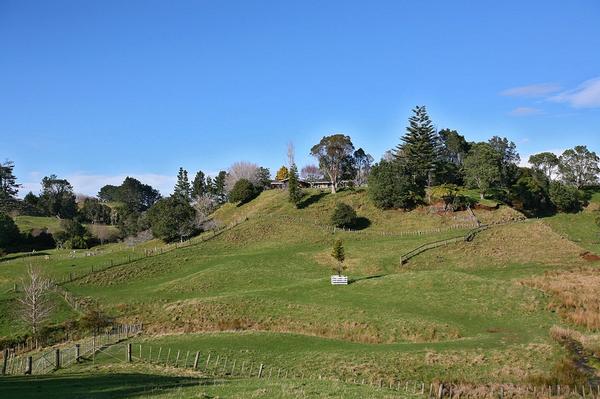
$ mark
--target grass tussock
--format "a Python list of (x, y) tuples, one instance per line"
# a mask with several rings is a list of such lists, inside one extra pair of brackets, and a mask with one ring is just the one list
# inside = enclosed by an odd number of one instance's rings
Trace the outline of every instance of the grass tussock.
[(550, 372), (543, 374), (534, 374), (530, 376), (527, 381), (533, 385), (546, 387), (547, 386), (553, 386), (574, 387), (586, 385), (588, 380), (588, 376), (577, 364), (575, 360), (569, 357), (563, 357), (555, 363)]
[(558, 312), (563, 318), (572, 323), (590, 330), (600, 329), (600, 275), (597, 268), (589, 267), (580, 267), (568, 270), (547, 271), (544, 275), (523, 281), (527, 285), (542, 290), (552, 296), (548, 304), (549, 308)]
[(299, 309), (289, 308), (287, 314), (263, 316), (252, 312), (253, 306), (266, 306), (253, 302), (230, 305), (214, 302), (192, 300), (168, 304), (163, 307), (153, 307), (142, 309), (136, 320), (144, 321), (148, 334), (217, 332), (228, 331), (243, 331), (291, 333), (323, 338), (338, 339), (350, 342), (372, 344), (387, 344), (400, 341), (417, 343), (424, 342), (434, 342), (462, 338), (459, 330), (451, 326), (433, 323), (411, 321), (393, 328), (388, 328), (368, 320), (352, 320), (325, 316), (321, 319), (317, 320), (302, 314), (308, 309)]

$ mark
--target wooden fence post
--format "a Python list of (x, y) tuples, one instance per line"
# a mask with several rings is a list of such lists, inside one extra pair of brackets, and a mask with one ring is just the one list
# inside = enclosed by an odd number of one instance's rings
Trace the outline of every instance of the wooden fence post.
[(200, 353), (201, 352), (197, 351), (195, 357), (194, 363), (193, 365), (193, 369), (196, 370), (198, 366), (199, 359)]
[(80, 344), (76, 344), (75, 347), (75, 362), (79, 362), (80, 358)]
[(60, 349), (57, 348), (55, 351), (55, 370), (58, 370), (60, 367)]
[(132, 345), (133, 344), (129, 343), (127, 345), (127, 352), (126, 356), (127, 362), (131, 362), (132, 360)]
[(262, 376), (263, 370), (263, 364), (261, 363), (259, 368), (258, 377), (259, 378), (263, 377)]
[(9, 351), (8, 349), (4, 349), (3, 357), (2, 374), (2, 375), (6, 375), (7, 368), (8, 362)]
[(31, 375), (32, 373), (32, 367), (33, 363), (32, 356), (28, 356), (27, 359), (25, 374), (26, 375)]

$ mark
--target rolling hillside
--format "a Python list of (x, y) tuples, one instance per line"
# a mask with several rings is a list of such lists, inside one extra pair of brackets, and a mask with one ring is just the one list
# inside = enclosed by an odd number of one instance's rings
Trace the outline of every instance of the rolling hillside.
[[(240, 223), (214, 236), (210, 232), (191, 240), (191, 245), (90, 274), (65, 285), (70, 292), (95, 304), (120, 320), (144, 322), (146, 333), (134, 342), (189, 351), (214, 351), (241, 360), (259, 359), (267, 364), (312, 371), (315, 375), (341, 378), (439, 380), (479, 383), (527, 383), (536, 378), (552, 378), (557, 363), (567, 353), (549, 334), (553, 326), (569, 323), (560, 313), (549, 311), (549, 295), (530, 281), (557, 272), (597, 266), (579, 255), (596, 247), (569, 240), (573, 237), (557, 229), (557, 219), (522, 221), (522, 215), (506, 206), (494, 211), (477, 210), (475, 215), (483, 223), (498, 225), (478, 234), (472, 242), (461, 242), (425, 252), (401, 266), (400, 255), (425, 243), (465, 235), (474, 225), (469, 213), (439, 214), (422, 208), (409, 212), (376, 210), (363, 192), (344, 192), (334, 195), (311, 191), (297, 210), (287, 201), (285, 192), (270, 190), (244, 206), (225, 205), (213, 215), (223, 226)], [(28, 263), (40, 264), (51, 275), (60, 278), (74, 271), (82, 271), (162, 245), (154, 241), (136, 249), (115, 244), (99, 248), (97, 256), (69, 258), (59, 251), (48, 251), (49, 257), (15, 257), (0, 263), (0, 292), (5, 292), (19, 279)], [(361, 231), (333, 231), (327, 226), (330, 213), (339, 200), (352, 205), (361, 219)], [(333, 263), (329, 254), (334, 237), (343, 239), (351, 285), (333, 287), (328, 283)], [(0, 334), (14, 333), (12, 317), (3, 311)], [(15, 294), (4, 293), (0, 301), (3, 310), (14, 306)], [(64, 303), (56, 322), (77, 315)]]

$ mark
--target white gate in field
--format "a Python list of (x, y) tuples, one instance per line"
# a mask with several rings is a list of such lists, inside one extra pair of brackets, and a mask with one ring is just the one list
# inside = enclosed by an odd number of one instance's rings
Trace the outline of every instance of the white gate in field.
[(348, 277), (346, 276), (332, 275), (331, 278), (331, 284), (334, 285), (347, 285), (348, 283)]

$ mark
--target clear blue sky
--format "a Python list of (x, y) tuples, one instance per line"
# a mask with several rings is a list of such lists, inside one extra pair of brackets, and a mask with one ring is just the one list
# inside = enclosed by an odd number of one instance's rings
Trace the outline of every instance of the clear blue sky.
[(190, 170), (219, 171), (237, 160), (248, 160), (275, 169), (286, 161), (286, 142), (294, 141), (299, 166), (311, 162), (308, 149), (324, 135), (342, 131), (377, 158), (399, 142), (412, 106), (426, 104), (437, 127), (457, 129), (470, 140), (483, 140), (497, 134), (515, 140), (523, 157), (544, 150), (558, 151), (583, 143), (600, 153), (600, 2), (596, 1), (341, 1), (48, 1), (0, 0), (0, 159), (15, 160), (17, 175), (25, 190), (36, 189), (42, 176), (53, 173), (70, 179), (78, 192), (94, 194), (101, 185), (132, 174), (168, 193), (179, 165)]

